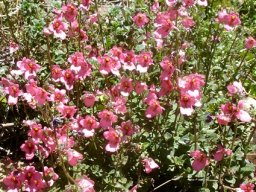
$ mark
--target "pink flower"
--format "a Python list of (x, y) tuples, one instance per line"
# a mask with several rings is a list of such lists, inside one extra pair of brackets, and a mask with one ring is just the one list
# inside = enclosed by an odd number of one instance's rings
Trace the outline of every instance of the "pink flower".
[(76, 80), (74, 71), (73, 71), (70, 69), (66, 69), (65, 72), (64, 70), (61, 78), (61, 82), (64, 83), (65, 86), (67, 90), (72, 90), (73, 88), (73, 84), (74, 86), (75, 80)]
[(81, 3), (83, 4), (80, 5), (83, 10), (87, 11), (88, 10), (90, 6), (91, 0), (81, 0)]
[(255, 47), (256, 47), (256, 41), (253, 37), (249, 37), (245, 39), (245, 48), (247, 49), (251, 49)]
[(59, 177), (58, 174), (55, 173), (52, 167), (48, 168), (50, 167), (44, 166), (44, 171), (43, 169), (44, 173), (45, 176), (46, 180), (46, 181), (50, 187), (54, 184), (54, 182), (58, 180)]
[(231, 118), (230, 117), (223, 114), (221, 114), (217, 116), (217, 120), (220, 125), (229, 125), (227, 124), (231, 122)]
[(156, 116), (161, 114), (163, 112), (164, 108), (160, 106), (160, 105), (159, 101), (155, 100), (152, 100), (149, 104), (148, 108), (146, 110), (145, 114), (147, 118), (152, 118)]
[(63, 15), (68, 22), (73, 22), (75, 19), (77, 15), (77, 10), (76, 6), (70, 3), (66, 4), (68, 5), (65, 5), (62, 7)]
[(51, 94), (50, 99), (52, 101), (57, 103), (61, 103), (66, 104), (68, 102), (68, 98), (66, 98), (66, 90), (62, 89), (61, 90), (57, 89), (55, 89), (53, 94)]
[(218, 145), (218, 148), (214, 155), (214, 159), (217, 161), (221, 161), (225, 155), (229, 155), (228, 156), (232, 154), (232, 150), (228, 149), (225, 149), (222, 145)]
[(183, 76), (185, 77), (179, 79), (178, 81), (178, 85), (180, 89), (186, 90), (190, 90), (192, 91), (196, 90), (200, 90), (203, 86), (205, 83), (204, 79), (205, 79), (204, 75), (199, 74), (195, 73), (196, 74), (191, 74), (187, 76)]
[(18, 49), (19, 51), (19, 45), (14, 42), (11, 41), (9, 45), (9, 49), (10, 53), (11, 54), (17, 51)]
[(240, 17), (239, 19), (239, 14), (234, 12), (230, 13), (226, 13), (228, 12), (225, 10), (223, 10), (218, 13), (218, 17), (217, 21), (220, 23), (224, 24), (224, 28), (228, 31), (233, 30), (239, 25), (241, 24)]
[(145, 26), (149, 21), (148, 16), (147, 18), (146, 14), (142, 13), (137, 13), (133, 18), (133, 20), (136, 26), (141, 28)]
[(87, 92), (88, 93), (85, 93), (82, 97), (84, 104), (86, 107), (93, 107), (95, 103), (96, 99), (95, 95), (91, 93)]
[(240, 189), (237, 191), (242, 192), (255, 192), (254, 187), (256, 186), (252, 183), (245, 183), (247, 184), (244, 183), (240, 185)]
[(59, 81), (62, 76), (62, 71), (59, 65), (52, 65), (51, 71), (52, 79), (55, 81)]
[(121, 114), (119, 113), (123, 114), (127, 112), (127, 108), (126, 105), (127, 99), (123, 97), (115, 97), (112, 102), (112, 107), (113, 109), (116, 114)]
[(57, 106), (58, 113), (59, 112), (63, 117), (68, 118), (73, 118), (74, 115), (77, 111), (76, 106), (68, 106), (61, 103)]
[(66, 39), (66, 35), (65, 31), (68, 29), (68, 25), (67, 24), (63, 22), (61, 17), (58, 17), (54, 19), (54, 21), (50, 24), (48, 28), (50, 32), (54, 34), (54, 37), (59, 38), (62, 40)]
[(188, 30), (194, 26), (195, 24), (194, 20), (192, 19), (194, 18), (188, 17), (186, 18), (185, 18), (182, 20), (182, 24), (184, 28)]
[(40, 172), (36, 171), (34, 166), (27, 166), (23, 171), (23, 176), (22, 174), (24, 181), (25, 179), (25, 191), (31, 192), (40, 191), (44, 188), (46, 187), (44, 182), (45, 182), (42, 177), (42, 174)]
[(138, 94), (142, 94), (143, 92), (147, 90), (147, 84), (144, 82), (137, 81), (135, 85), (135, 89), (134, 87), (136, 93)]
[(108, 143), (105, 148), (106, 150), (107, 151), (112, 152), (116, 152), (119, 148), (119, 144), (120, 146), (121, 139), (117, 132), (116, 131), (116, 130), (111, 127), (110, 126), (107, 132), (106, 130), (103, 134), (104, 138), (109, 141), (108, 142)]
[(121, 130), (124, 136), (125, 135), (126, 136), (127, 135), (128, 136), (132, 136), (134, 134), (135, 130), (133, 126), (131, 121), (129, 120), (130, 121), (122, 122), (121, 125)]
[(113, 123), (117, 122), (117, 116), (112, 113), (113, 112), (106, 110), (104, 110), (98, 113), (98, 117), (100, 118), (100, 125), (102, 128), (106, 128), (111, 127)]
[(236, 118), (243, 122), (251, 122), (252, 119), (249, 113), (244, 110), (244, 101), (242, 100), (241, 99), (238, 103), (235, 114), (234, 114)]
[(39, 143), (43, 138), (44, 136), (44, 132), (42, 128), (42, 126), (43, 125), (39, 124), (33, 123), (35, 124), (30, 125), (30, 129), (28, 133), (28, 136), (32, 137), (32, 138), (35, 143)]
[(126, 70), (132, 71), (132, 70), (136, 69), (135, 64), (136, 60), (135, 59), (135, 55), (134, 51), (125, 51), (124, 55), (123, 53), (123, 59), (122, 57), (121, 61), (123, 65), (123, 69)]
[(180, 97), (180, 110), (181, 114), (189, 116), (193, 114), (194, 109), (193, 107), (195, 106), (196, 102), (197, 102), (195, 97), (194, 97), (190, 94), (186, 93), (182, 93)]
[(37, 64), (36, 64), (35, 60), (26, 58), (25, 56), (22, 60), (17, 62), (17, 65), (20, 70), (21, 71), (25, 74), (24, 78), (28, 80), (36, 77), (36, 72), (38, 72), (40, 68), (41, 67)]
[(236, 94), (242, 96), (244, 96), (246, 92), (244, 88), (240, 82), (234, 81), (233, 83), (228, 85), (227, 87), (229, 95), (232, 96)]
[(102, 56), (104, 57), (98, 57), (97, 59), (100, 65), (100, 69), (99, 69), (101, 74), (106, 75), (110, 73), (111, 72), (116, 75), (120, 74), (119, 73), (119, 71), (118, 71), (121, 66), (121, 64), (113, 58), (107, 55)]
[(126, 77), (122, 77), (121, 80), (119, 88), (121, 92), (122, 95), (125, 96), (129, 96), (129, 95), (133, 90), (132, 79)]
[(141, 73), (146, 73), (150, 65), (153, 65), (152, 53), (148, 52), (143, 52), (136, 57), (137, 65), (137, 71), (139, 71)]
[(206, 0), (197, 0), (197, 4), (201, 6), (206, 6), (204, 7), (208, 6), (208, 1)]
[(16, 192), (16, 191), (18, 192), (19, 190), (22, 186), (23, 181), (21, 175), (22, 174), (17, 171), (12, 171), (10, 174), (3, 179), (3, 183), (7, 186), (8, 190), (8, 191), (12, 192), (10, 191)]
[(192, 152), (191, 151), (190, 156), (194, 158), (194, 160), (192, 164), (192, 168), (196, 171), (198, 172), (199, 171), (203, 169), (207, 166), (209, 165), (209, 160), (207, 156), (202, 152), (199, 150), (197, 150)]
[(35, 151), (37, 150), (37, 146), (35, 144), (33, 140), (26, 140), (24, 144), (20, 145), (22, 146), (20, 147), (23, 152), (25, 152), (26, 156), (27, 161), (28, 160), (31, 160), (34, 156)]
[(69, 165), (74, 166), (78, 164), (78, 161), (83, 159), (83, 155), (76, 151), (72, 149), (69, 149), (67, 152), (68, 157), (68, 161)]
[(193, 0), (183, 0), (183, 5), (186, 7), (190, 7), (194, 5), (195, 1)]
[(159, 168), (159, 165), (151, 158), (145, 158), (147, 159), (143, 159), (142, 161), (144, 165), (144, 170), (147, 174), (151, 173), (153, 169)]
[(94, 181), (93, 181), (86, 176), (82, 176), (84, 177), (81, 179), (76, 180), (77, 185), (80, 187), (81, 191), (82, 192), (95, 192), (94, 187)]
[(165, 72), (169, 72), (167, 73), (171, 75), (174, 73), (175, 69), (171, 61), (168, 57), (164, 57), (160, 64), (160, 65)]
[[(20, 89), (19, 90), (19, 85), (8, 81), (8, 83), (7, 87), (4, 87), (4, 91), (8, 94), (9, 94), (8, 99), (8, 104), (11, 105), (16, 105), (18, 101), (18, 97), (22, 95), (22, 93)], [(0, 84), (2, 83), (1, 81)]]
[(36, 89), (36, 94), (34, 95), (34, 99), (36, 100), (39, 105), (44, 105), (46, 101), (49, 101), (50, 100), (49, 93), (47, 92), (43, 89), (39, 87)]
[(85, 137), (90, 137), (94, 135), (95, 129), (99, 128), (99, 123), (97, 122), (95, 117), (94, 116), (90, 116), (88, 115), (83, 119), (79, 120), (79, 124), (82, 128), (81, 127), (81, 131)]

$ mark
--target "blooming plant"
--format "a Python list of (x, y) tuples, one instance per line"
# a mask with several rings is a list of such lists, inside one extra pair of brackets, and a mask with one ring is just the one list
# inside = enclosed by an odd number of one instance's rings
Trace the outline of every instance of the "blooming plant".
[(147, 1), (131, 0), (113, 3), (87, 0), (53, 1), (26, 0), (14, 2), (3, 0), (0, 7), (3, 12), (3, 31), (1, 31), (3, 54), (0, 49), (0, 78), (1, 130), (0, 149), (3, 153), (1, 157), (1, 189), (7, 191), (81, 191), (86, 192), (105, 191), (255, 191), (255, 166), (249, 157), (253, 149), (252, 139), (256, 129), (256, 89), (255, 85), (256, 73), (255, 57), (256, 37), (251, 16), (255, 14), (256, 3), (252, 0), (238, 2), (210, 0), (185, 0)]

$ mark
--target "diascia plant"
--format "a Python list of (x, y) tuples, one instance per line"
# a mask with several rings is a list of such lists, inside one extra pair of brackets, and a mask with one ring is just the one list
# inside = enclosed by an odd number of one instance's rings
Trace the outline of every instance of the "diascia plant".
[[(4, 0), (0, 5), (3, 12), (1, 23), (2, 54), (0, 59), (1, 69), (1, 129), (6, 129), (1, 136), (1, 149), (4, 153), (1, 159), (1, 167), (2, 191), (81, 191), (85, 192), (104, 191), (237, 191), (249, 192), (254, 191), (255, 181), (254, 177), (255, 165), (247, 159), (253, 151), (252, 139), (255, 131), (256, 97), (255, 86), (255, 33), (250, 16), (255, 13), (253, 7), (256, 3), (252, 0), (235, 2), (211, 0), (191, 0), (141, 1), (101, 2), (97, 0), (51, 1), (26, 0), (14, 2)], [(15, 136), (16, 144), (12, 144)]]

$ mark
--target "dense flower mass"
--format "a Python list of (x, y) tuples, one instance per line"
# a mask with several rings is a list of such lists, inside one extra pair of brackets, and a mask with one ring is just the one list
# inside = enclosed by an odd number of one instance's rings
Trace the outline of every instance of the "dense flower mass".
[(190, 0), (140, 1), (104, 2), (87, 0), (51, 1), (41, 1), (37, 3), (27, 0), (17, 1), (14, 8), (13, 2), (4, 1), (0, 6), (0, 10), (4, 10), (1, 35), (3, 51), (0, 51), (0, 109), (0, 146), (1, 157), (0, 162), (0, 178), (3, 182), (0, 190), (12, 192), (25, 191), (31, 192), (52, 191), (80, 191), (85, 192), (104, 191), (199, 191), (203, 188), (208, 191), (230, 191), (253, 192), (255, 187), (255, 165), (250, 162), (251, 144), (255, 133), (256, 97), (255, 78), (255, 54), (256, 40), (251, 29), (253, 0), (234, 2), (219, 2), (211, 0)]

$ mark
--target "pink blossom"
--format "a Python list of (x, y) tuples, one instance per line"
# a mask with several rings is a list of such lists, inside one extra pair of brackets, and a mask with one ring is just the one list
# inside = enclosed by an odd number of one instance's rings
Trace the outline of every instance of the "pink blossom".
[(132, 79), (126, 77), (122, 77), (120, 82), (119, 87), (120, 91), (123, 96), (129, 96), (129, 95), (133, 90)]
[(77, 15), (77, 9), (75, 5), (70, 3), (66, 4), (68, 5), (65, 5), (62, 7), (63, 15), (68, 22), (73, 22), (75, 19)]
[(135, 58), (135, 54), (134, 51), (125, 51), (123, 55), (123, 59), (122, 57), (121, 61), (123, 65), (123, 69), (126, 70), (132, 71), (132, 70), (136, 69), (135, 62), (136, 62)]
[(190, 7), (194, 5), (195, 1), (193, 0), (183, 0), (183, 5), (186, 7)]
[(126, 137), (126, 135), (129, 136), (133, 135), (135, 132), (135, 130), (133, 126), (131, 121), (129, 120), (130, 121), (122, 122), (121, 125), (121, 130), (124, 136), (125, 135)]
[(73, 118), (74, 115), (77, 111), (76, 106), (68, 106), (61, 103), (57, 106), (58, 113), (59, 112), (63, 117), (68, 118)]
[(160, 65), (165, 72), (169, 72), (167, 73), (171, 75), (174, 73), (175, 69), (171, 61), (168, 57), (164, 57), (160, 64)]
[(109, 141), (108, 142), (108, 143), (105, 148), (107, 152), (108, 151), (111, 152), (116, 152), (119, 148), (119, 144), (120, 146), (121, 139), (117, 132), (116, 131), (116, 130), (111, 127), (109, 127), (108, 130), (103, 133), (104, 138)]
[(206, 6), (204, 7), (208, 6), (208, 1), (206, 0), (197, 0), (197, 4), (201, 6)]
[(28, 133), (28, 136), (32, 137), (32, 138), (35, 143), (39, 143), (43, 138), (44, 137), (44, 133), (42, 127), (42, 126), (43, 125), (39, 124), (33, 123), (35, 124), (30, 125), (30, 129)]
[(143, 52), (136, 57), (137, 65), (137, 71), (139, 71), (141, 73), (146, 73), (150, 65), (153, 65), (152, 53), (148, 52)]
[(204, 75), (199, 74), (195, 73), (196, 74), (191, 74), (183, 77), (178, 80), (178, 84), (179, 88), (185, 90), (189, 90), (193, 91), (196, 90), (200, 90), (205, 83), (204, 79), (205, 79)]
[(146, 158), (142, 160), (144, 166), (144, 170), (147, 174), (151, 173), (153, 169), (159, 168), (159, 165), (151, 158)]
[(145, 26), (149, 21), (148, 16), (147, 18), (146, 14), (142, 13), (137, 13), (133, 18), (133, 20), (136, 26), (141, 28)]
[(36, 94), (34, 95), (34, 99), (36, 100), (39, 105), (44, 105), (46, 101), (49, 101), (50, 100), (49, 93), (47, 92), (42, 88), (38, 87), (37, 89), (36, 87)]
[(221, 114), (217, 116), (217, 120), (220, 125), (229, 125), (227, 124), (231, 122), (231, 120), (230, 116), (227, 116), (223, 114)]
[(243, 122), (251, 122), (252, 119), (250, 115), (247, 111), (244, 110), (244, 101), (242, 100), (241, 99), (238, 103), (235, 114), (234, 114), (236, 118)]
[(17, 62), (17, 64), (18, 68), (25, 74), (24, 78), (28, 80), (36, 77), (36, 72), (38, 72), (40, 68), (41, 67), (37, 64), (36, 64), (35, 60), (26, 58), (25, 56), (22, 60)]
[(86, 11), (89, 10), (90, 5), (91, 1), (92, 0), (81, 0), (81, 3), (83, 4), (80, 5), (82, 9)]
[(22, 146), (20, 147), (23, 152), (25, 152), (26, 156), (27, 161), (28, 160), (31, 160), (34, 156), (35, 151), (37, 150), (37, 146), (35, 144), (33, 140), (26, 140), (24, 144), (20, 145)]
[(189, 116), (193, 114), (194, 109), (193, 107), (195, 106), (196, 102), (197, 102), (195, 97), (194, 97), (190, 94), (186, 93), (182, 93), (180, 97), (180, 110), (181, 114)]
[(152, 101), (156, 101), (158, 98), (155, 92), (151, 91), (150, 91), (144, 100), (145, 103), (149, 105)]
[(194, 20), (192, 19), (194, 18), (188, 17), (186, 18), (185, 18), (182, 20), (182, 24), (184, 28), (188, 30), (194, 26), (195, 24)]
[(207, 166), (209, 165), (209, 160), (207, 156), (204, 154), (206, 153), (204, 153), (199, 150), (196, 150), (192, 152), (191, 151), (190, 156), (194, 158), (194, 160), (192, 164), (192, 168), (196, 171), (198, 172), (199, 171), (203, 169)]
[(56, 88), (57, 89), (55, 89), (53, 94), (51, 94), (50, 99), (50, 101), (54, 101), (53, 102), (66, 104), (68, 102), (68, 98), (66, 96), (66, 90), (62, 89), (60, 90)]
[(67, 90), (72, 90), (73, 88), (73, 84), (74, 86), (75, 80), (76, 80), (74, 71), (73, 71), (70, 69), (65, 69), (67, 70), (63, 71), (61, 79), (61, 82), (64, 83), (65, 86)]
[(225, 155), (229, 155), (228, 156), (232, 154), (232, 150), (228, 149), (225, 149), (222, 145), (218, 145), (218, 149), (216, 151), (214, 155), (214, 159), (217, 161), (221, 161)]
[(256, 40), (252, 37), (251, 36), (245, 39), (245, 48), (247, 49), (251, 49), (255, 47), (256, 47)]
[(100, 65), (100, 69), (99, 69), (101, 74), (106, 75), (110, 73), (111, 72), (116, 75), (120, 74), (119, 73), (118, 71), (121, 66), (121, 64), (113, 58), (107, 55), (102, 56), (104, 57), (98, 57), (97, 59)]
[(6, 86), (4, 89), (7, 94), (9, 94), (8, 99), (8, 104), (11, 105), (16, 105), (18, 101), (18, 97), (22, 95), (22, 91), (19, 89), (19, 85), (17, 84), (12, 83), (10, 82), (7, 88)]
[(83, 176), (82, 179), (80, 179), (76, 180), (77, 185), (80, 187), (81, 191), (82, 192), (95, 192), (94, 187), (94, 181), (93, 181), (86, 176)]
[(69, 165), (74, 166), (78, 164), (78, 161), (83, 159), (83, 155), (76, 151), (72, 149), (69, 149), (67, 152), (68, 157), (68, 161)]
[(59, 65), (52, 65), (51, 71), (52, 79), (55, 81), (59, 81), (62, 76), (62, 71)]
[(87, 92), (82, 96), (82, 97), (84, 104), (86, 107), (93, 107), (96, 101), (96, 98), (94, 94)]
[(56, 17), (58, 18), (55, 18), (53, 22), (50, 24), (48, 28), (50, 32), (54, 34), (54, 37), (59, 38), (62, 40), (66, 39), (66, 35), (65, 31), (68, 29), (68, 25), (64, 22), (63, 22), (61, 17)]
[(161, 79), (160, 77), (161, 81), (161, 88), (158, 94), (159, 96), (159, 97), (170, 94), (170, 93), (173, 89), (173, 87), (172, 80), (170, 79)]
[(233, 83), (228, 85), (227, 87), (229, 95), (232, 96), (236, 94), (242, 96), (246, 95), (244, 94), (246, 93), (244, 88), (240, 82), (234, 81)]
[(43, 169), (46, 180), (47, 179), (46, 181), (50, 187), (54, 184), (54, 182), (58, 180), (59, 178), (58, 174), (55, 173), (52, 167), (48, 168), (50, 167), (44, 166), (44, 171)]
[(252, 183), (244, 183), (240, 185), (240, 190), (239, 188), (238, 192), (255, 192), (254, 187), (256, 186)]
[(147, 118), (152, 118), (156, 116), (161, 114), (163, 112), (164, 108), (160, 105), (159, 101), (155, 100), (152, 100), (149, 104), (148, 108), (146, 110), (145, 114)]
[(17, 51), (18, 49), (19, 51), (19, 45), (16, 43), (12, 41), (9, 43), (9, 48), (10, 54), (11, 54)]
[(10, 174), (3, 179), (3, 183), (7, 186), (8, 190), (8, 192), (10, 191), (14, 192), (18, 192), (22, 185), (23, 181), (22, 177), (21, 176), (22, 173), (20, 173), (17, 171), (12, 171)]
[(102, 128), (106, 128), (111, 127), (113, 123), (117, 122), (117, 118), (116, 114), (115, 116), (113, 112), (106, 110), (104, 110), (98, 113), (98, 117), (100, 118), (100, 125)]
[(79, 124), (81, 127), (81, 131), (85, 137), (90, 137), (94, 135), (95, 129), (99, 128), (99, 123), (97, 122), (95, 117), (94, 116), (90, 116), (88, 115), (83, 119), (79, 120)]
[(44, 188), (46, 187), (45, 182), (42, 177), (42, 174), (40, 172), (36, 171), (34, 166), (27, 166), (23, 171), (23, 176), (22, 174), (24, 181), (25, 179), (25, 190), (29, 192), (33, 192), (40, 191)]
[(116, 114), (123, 114), (127, 112), (127, 108), (126, 105), (127, 99), (123, 97), (115, 97), (112, 102), (112, 107), (113, 109)]
[(224, 24), (224, 28), (228, 31), (233, 30), (239, 25), (241, 24), (240, 17), (239, 19), (239, 14), (234, 12), (230, 13), (226, 13), (228, 12), (225, 10), (223, 10), (218, 13), (218, 17), (217, 21), (220, 23)]
[(147, 90), (147, 84), (144, 82), (137, 81), (134, 88), (136, 93), (138, 94), (142, 94), (143, 92)]
[(159, 9), (160, 5), (159, 7), (159, 3), (158, 0), (154, 0), (153, 5), (152, 3), (151, 10), (155, 13), (157, 13)]

